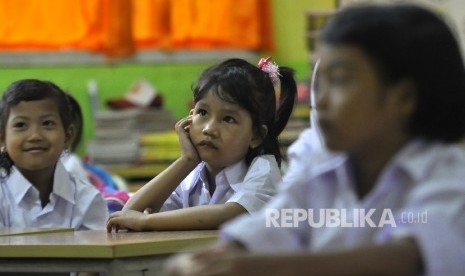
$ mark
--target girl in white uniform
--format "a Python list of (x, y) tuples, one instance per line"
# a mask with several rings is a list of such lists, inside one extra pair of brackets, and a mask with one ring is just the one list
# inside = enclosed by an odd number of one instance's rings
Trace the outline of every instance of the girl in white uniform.
[(97, 189), (90, 184), (69, 174), (59, 160), (62, 153), (69, 148), (74, 137), (75, 128), (72, 122), (72, 117), (68, 100), (65, 92), (51, 82), (32, 79), (24, 79), (12, 83), (4, 92), (0, 105), (0, 141), (1, 145), (0, 164), (2, 171), (0, 177), (0, 227), (56, 227), (73, 228), (77, 230), (90, 229), (104, 229), (108, 214), (107, 204)]

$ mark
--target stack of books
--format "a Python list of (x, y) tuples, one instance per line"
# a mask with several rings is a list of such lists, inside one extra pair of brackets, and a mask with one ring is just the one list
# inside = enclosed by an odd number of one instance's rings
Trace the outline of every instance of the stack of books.
[[(162, 108), (151, 109), (139, 108), (132, 108), (130, 109), (97, 111), (94, 123), (94, 136), (89, 142), (87, 148), (87, 153), (93, 162), (104, 165), (131, 165), (143, 162), (146, 155), (146, 150), (142, 150), (142, 137), (149, 133), (166, 132), (174, 129), (174, 120), (170, 111)], [(156, 153), (159, 149), (153, 149)], [(163, 151), (161, 147), (159, 150)]]
[(142, 135), (140, 140), (141, 146), (141, 161), (143, 164), (154, 163), (170, 163), (180, 156), (180, 147), (178, 137), (175, 131), (173, 129), (172, 131), (158, 132), (153, 132)]

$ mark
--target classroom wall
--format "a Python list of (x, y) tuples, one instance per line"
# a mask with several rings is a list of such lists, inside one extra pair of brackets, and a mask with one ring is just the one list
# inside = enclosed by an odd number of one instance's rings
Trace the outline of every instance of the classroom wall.
[[(81, 104), (84, 114), (84, 136), (83, 143), (77, 152), (82, 153), (88, 139), (92, 137), (93, 125), (87, 93), (87, 83), (91, 80), (97, 81), (101, 108), (106, 108), (105, 101), (109, 99), (123, 96), (133, 82), (139, 78), (145, 78), (157, 88), (164, 99), (165, 106), (173, 111), (174, 118), (180, 118), (188, 112), (188, 103), (191, 98), (191, 87), (203, 69), (212, 64), (206, 63), (164, 64), (124, 64), (77, 66), (38, 66), (6, 67), (0, 68), (0, 90), (3, 91), (7, 85), (16, 80), (24, 78), (34, 78), (51, 80), (72, 94)], [(335, 0), (273, 0), (273, 25), (275, 45), (274, 51), (262, 55), (272, 55), (278, 63), (292, 67), (296, 70), (296, 76), (298, 80), (304, 80), (308, 75), (308, 54), (305, 36), (305, 11), (309, 9), (330, 9), (335, 7)]]
[(275, 36), (275, 45), (276, 47), (274, 55), (277, 60), (290, 64), (297, 69), (299, 78), (306, 78), (308, 71), (308, 49), (306, 39), (306, 21), (305, 12), (309, 10), (333, 10), (336, 6), (336, 0), (273, 0), (273, 28)]

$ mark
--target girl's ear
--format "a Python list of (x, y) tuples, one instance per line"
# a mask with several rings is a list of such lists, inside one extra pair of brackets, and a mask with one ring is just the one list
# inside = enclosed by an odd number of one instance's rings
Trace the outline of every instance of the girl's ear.
[(391, 107), (396, 111), (392, 113), (397, 115), (402, 120), (408, 120), (414, 112), (416, 108), (417, 104), (417, 89), (414, 83), (408, 80), (405, 80), (400, 82), (394, 87), (394, 91), (391, 92), (392, 98), (392, 103)]
[(76, 132), (75, 129), (75, 127), (72, 123), (65, 132), (65, 149), (69, 149), (72, 148), (72, 145), (74, 141)]
[(6, 146), (5, 143), (4, 135), (0, 134), (0, 147)]
[(250, 146), (253, 150), (254, 149), (260, 145), (263, 141), (265, 136), (266, 138), (268, 131), (268, 129), (266, 125), (261, 125), (260, 133), (255, 133), (253, 138), (252, 139)]

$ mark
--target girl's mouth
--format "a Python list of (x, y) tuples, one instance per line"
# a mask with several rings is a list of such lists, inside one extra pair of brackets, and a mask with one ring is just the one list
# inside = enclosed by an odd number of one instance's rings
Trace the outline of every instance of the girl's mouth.
[(42, 152), (47, 150), (46, 148), (42, 147), (33, 147), (35, 148), (30, 148), (24, 150), (27, 152)]
[(215, 149), (217, 149), (217, 148), (211, 141), (203, 140), (199, 143), (197, 144), (202, 147), (203, 146)]

